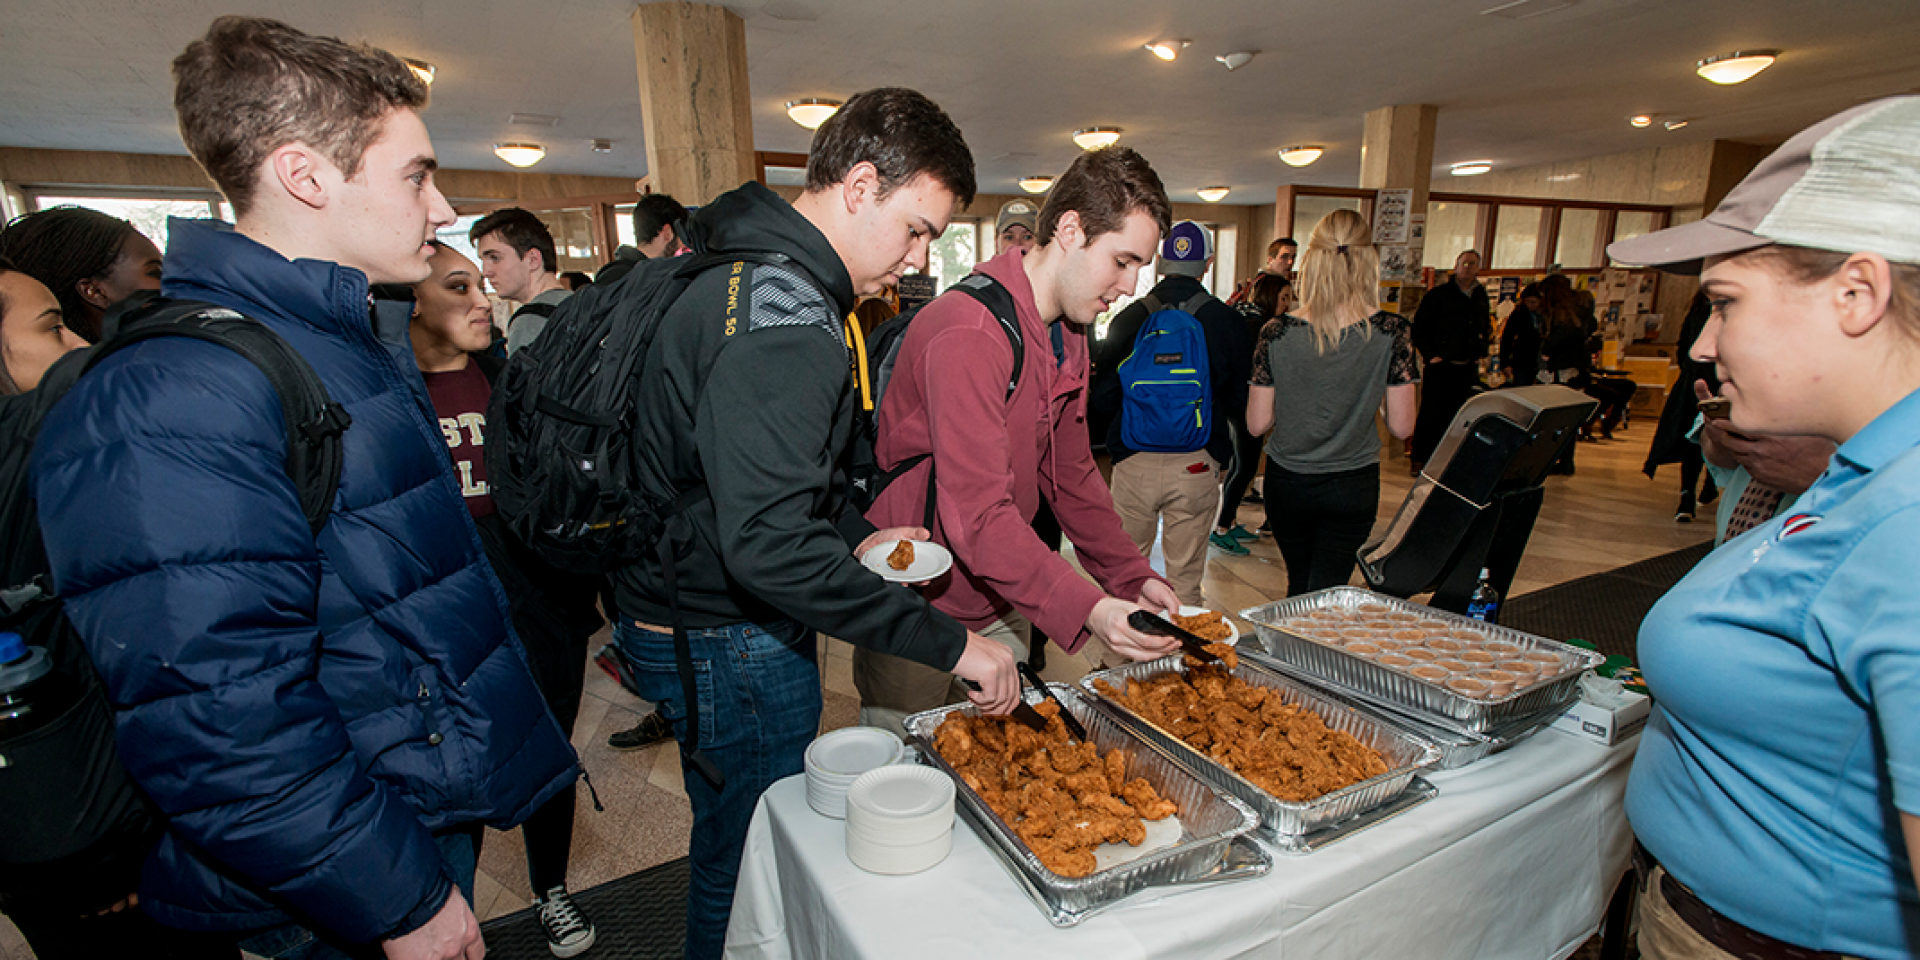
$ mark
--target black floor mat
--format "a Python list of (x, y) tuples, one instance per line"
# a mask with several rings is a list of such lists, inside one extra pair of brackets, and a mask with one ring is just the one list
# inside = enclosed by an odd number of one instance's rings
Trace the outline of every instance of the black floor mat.
[[(686, 903), (689, 871), (684, 857), (573, 894), (575, 903), (596, 928), (595, 946), (579, 956), (578, 960), (679, 960), (684, 952)], [(533, 907), (491, 920), (481, 926), (489, 960), (553, 960), (545, 936)]]
[(1593, 643), (1602, 653), (1634, 657), (1639, 624), (1653, 604), (1713, 548), (1709, 542), (1512, 598), (1501, 612), (1500, 624), (1559, 641), (1577, 638)]

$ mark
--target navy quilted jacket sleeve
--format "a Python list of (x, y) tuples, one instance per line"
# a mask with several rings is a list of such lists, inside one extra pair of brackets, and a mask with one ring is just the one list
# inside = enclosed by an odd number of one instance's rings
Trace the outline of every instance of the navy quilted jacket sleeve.
[(263, 374), (238, 356), (214, 345), (168, 338), (131, 347), (99, 366), (54, 410), (39, 438), (33, 472), (39, 514), (57, 583), (116, 704), (122, 759), (169, 817), (175, 833), (289, 908), (347, 939), (366, 943), (391, 934), (426, 904), (442, 902), (451, 887), (429, 831), (398, 791), (370, 777), (350, 743), (348, 726), (318, 680), (322, 562), (284, 467), (287, 440), (278, 402)]

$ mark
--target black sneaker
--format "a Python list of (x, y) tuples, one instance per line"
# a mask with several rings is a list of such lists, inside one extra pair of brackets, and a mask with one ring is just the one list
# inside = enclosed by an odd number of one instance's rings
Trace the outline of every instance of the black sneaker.
[(610, 747), (619, 750), (630, 750), (643, 748), (666, 740), (672, 735), (669, 723), (657, 711), (644, 717), (634, 727), (610, 735), (607, 742)]
[(536, 905), (537, 914), (545, 931), (550, 951), (558, 958), (571, 958), (589, 949), (595, 943), (596, 931), (592, 924), (584, 918), (571, 899), (563, 884), (550, 889)]

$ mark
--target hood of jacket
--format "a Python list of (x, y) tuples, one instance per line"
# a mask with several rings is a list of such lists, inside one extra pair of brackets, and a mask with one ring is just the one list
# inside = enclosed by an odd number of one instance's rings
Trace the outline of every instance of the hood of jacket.
[(749, 182), (723, 195), (693, 213), (688, 220), (694, 225), (692, 235), (704, 238), (706, 252), (722, 254), (730, 252), (773, 252), (786, 256), (808, 272), (834, 300), (841, 317), (851, 312), (857, 300), (846, 266), (823, 233), (784, 199), (759, 182)]

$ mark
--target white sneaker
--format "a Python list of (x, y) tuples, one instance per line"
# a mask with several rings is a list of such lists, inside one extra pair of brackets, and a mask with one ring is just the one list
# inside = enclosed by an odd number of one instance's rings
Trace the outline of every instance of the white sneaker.
[(596, 931), (575, 906), (563, 884), (551, 888), (537, 905), (538, 916), (545, 930), (551, 952), (558, 958), (571, 958), (589, 949), (595, 942)]

